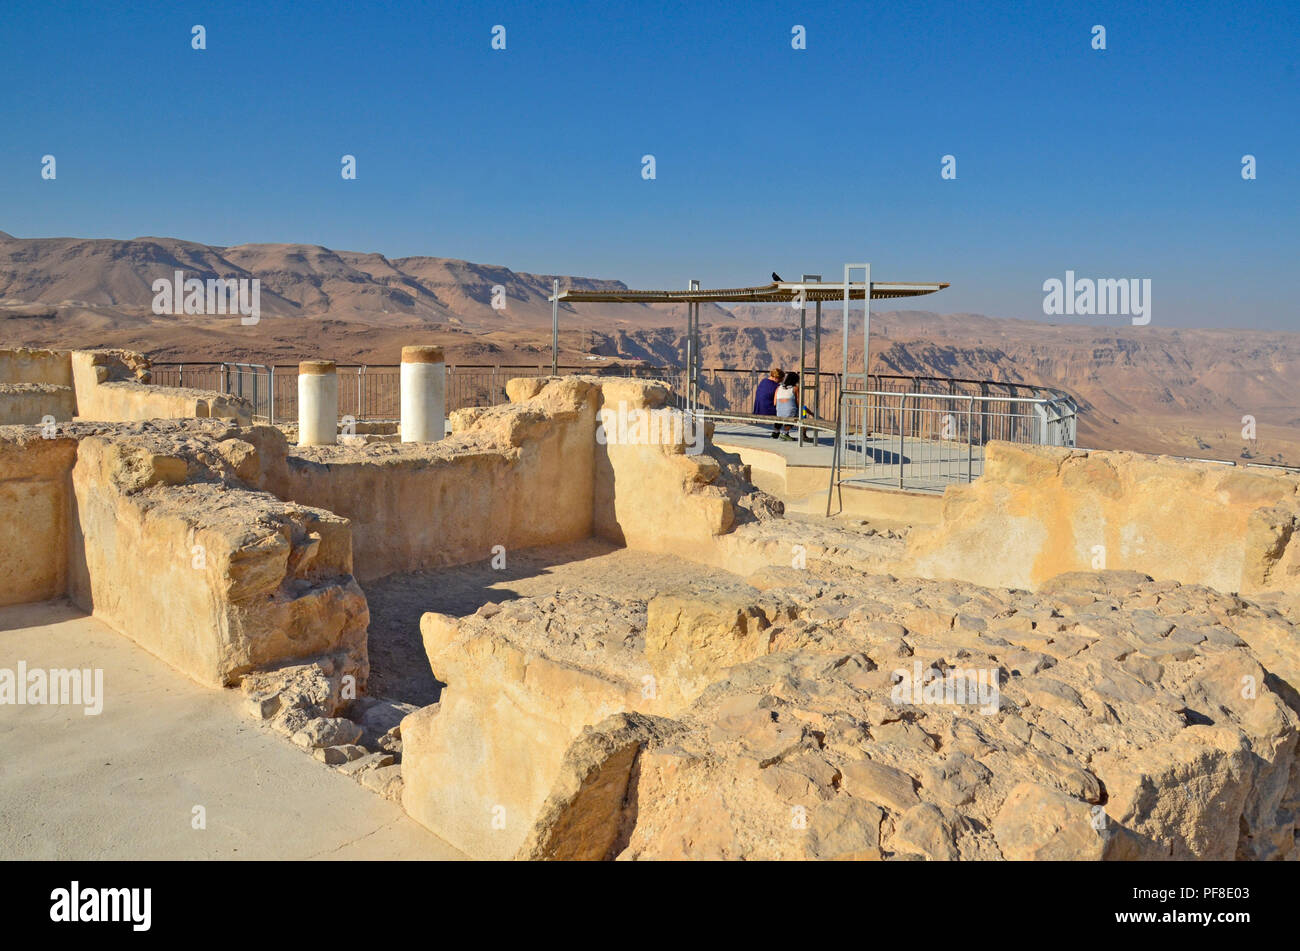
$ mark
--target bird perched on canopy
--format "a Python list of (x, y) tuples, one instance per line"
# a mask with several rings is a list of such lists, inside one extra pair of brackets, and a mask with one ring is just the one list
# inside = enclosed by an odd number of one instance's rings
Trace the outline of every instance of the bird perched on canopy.
[(782, 279), (774, 270), (771, 276), (774, 283), (782, 283)]

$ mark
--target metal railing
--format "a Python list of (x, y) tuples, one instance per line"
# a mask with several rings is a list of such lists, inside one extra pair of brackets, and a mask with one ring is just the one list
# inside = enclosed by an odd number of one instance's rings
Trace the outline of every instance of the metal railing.
[[(950, 484), (974, 481), (983, 473), (984, 447), (992, 439), (1027, 445), (1075, 446), (1078, 407), (1068, 393), (1021, 384), (977, 384), (986, 392), (956, 393), (884, 390), (845, 390), (840, 393), (826, 512), (830, 514), (832, 495), (838, 495), (842, 509), (842, 488), (845, 484), (869, 487), (886, 487), (936, 492)], [(1038, 392), (1028, 396), (995, 395), (986, 391), (995, 386)]]
[[(261, 422), (281, 423), (297, 421), (297, 365), (277, 366), (225, 362), (221, 363), (153, 363), (151, 381), (158, 385), (204, 389), (245, 397), (254, 403), (254, 420)], [(351, 416), (359, 421), (398, 421), (400, 414), (400, 365), (346, 365), (337, 367), (340, 417)], [(448, 365), (446, 369), (446, 412), (467, 407), (499, 405), (508, 402), (505, 386), (511, 378), (551, 376), (550, 366), (492, 365)], [(612, 375), (664, 380), (677, 394), (682, 381), (682, 371), (653, 367), (613, 367), (561, 366), (560, 374)]]
[(257, 422), (274, 422), (277, 415), (277, 392), (276, 367), (249, 363), (225, 362), (214, 364), (155, 363), (151, 365), (150, 382), (156, 385), (181, 387), (214, 391), (247, 399), (252, 406), (252, 419)]

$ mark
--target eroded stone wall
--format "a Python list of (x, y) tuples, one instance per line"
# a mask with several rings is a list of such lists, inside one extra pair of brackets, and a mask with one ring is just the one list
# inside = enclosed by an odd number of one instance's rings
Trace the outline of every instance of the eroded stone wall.
[(76, 456), (77, 440), (69, 437), (43, 438), (41, 430), (28, 427), (0, 427), (0, 553), (0, 605), (34, 602), (62, 596), (67, 592), (69, 475)]
[(0, 350), (0, 425), (35, 425), (50, 416), (61, 423), (71, 420), (75, 414), (75, 398), (72, 386), (70, 355), (68, 351), (17, 348)]
[(0, 383), (10, 384), (39, 383), (66, 386), (72, 386), (71, 351), (29, 348), (0, 348)]
[(1300, 507), (1300, 477), (1288, 473), (1185, 461), (1126, 452), (1099, 452), (993, 443), (986, 447), (985, 473), (976, 483), (946, 490), (941, 524), (912, 534), (905, 567), (920, 576), (961, 579), (988, 585), (1033, 589), (1062, 571), (1130, 568), (1163, 579), (1205, 584), (1225, 592), (1300, 591), (1300, 542), (1292, 542)]
[(76, 410), (75, 397), (72, 387), (40, 383), (22, 383), (18, 384), (0, 384), (0, 425), (28, 425), (41, 423), (48, 419), (58, 422), (65, 422), (74, 418)]
[(227, 418), (248, 424), (251, 418), (251, 405), (245, 400), (210, 391), (150, 385), (149, 361), (143, 355), (125, 350), (91, 350), (75, 351), (17, 348), (0, 350), (0, 425), (28, 425), (40, 423), (47, 415), (62, 423), (77, 418), (87, 421), (138, 421), (150, 419)]
[(122, 350), (97, 350), (93, 351), (73, 351), (71, 355), (71, 373), (76, 395), (77, 417), (89, 421), (141, 421), (151, 419), (228, 418), (247, 424), (251, 419), (251, 406), (246, 400), (209, 391), (150, 385), (149, 362), (141, 355)]
[(358, 576), (363, 579), (489, 558), (495, 545), (510, 549), (574, 541), (596, 535), (636, 549), (692, 555), (732, 527), (735, 508), (720, 479), (721, 467), (713, 455), (689, 455), (683, 442), (610, 446), (597, 440), (598, 411), (618, 402), (640, 408), (663, 408), (668, 390), (661, 383), (588, 377), (517, 379), (508, 384), (512, 404), (454, 411), (451, 437), (429, 444), (351, 441), (336, 446), (288, 447), (283, 466), (268, 467), (263, 486), (280, 497), (327, 509), (352, 520)]
[(454, 435), (431, 444), (379, 443), (287, 448), (283, 464), (268, 468), (263, 485), (277, 496), (326, 509), (351, 519), (358, 576), (363, 579), (489, 558), (495, 545), (509, 549), (570, 541), (591, 537), (595, 390), (591, 383), (577, 380), (547, 388), (545, 393), (525, 404), (459, 411), (453, 415)]
[(69, 591), (73, 601), (198, 681), (215, 687), (230, 684), (248, 670), (331, 652), (341, 652), (361, 684), (367, 672), (365, 632), (369, 620), (365, 600), (351, 573), (351, 546), (347, 520), (328, 512), (283, 502), (266, 493), (240, 487), (235, 474), (256, 452), (255, 444), (239, 438), (241, 430), (220, 431), (220, 424), (202, 433), (191, 429), (83, 438), (72, 473), (74, 500)]

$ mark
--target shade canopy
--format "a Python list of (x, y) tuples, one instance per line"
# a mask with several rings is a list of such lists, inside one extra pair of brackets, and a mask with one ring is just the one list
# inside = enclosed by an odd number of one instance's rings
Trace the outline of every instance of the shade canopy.
[[(843, 301), (846, 285), (842, 282), (782, 282), (742, 288), (683, 290), (563, 290), (547, 299), (571, 303), (615, 302), (620, 303), (693, 303), (716, 302), (749, 303), (790, 303), (801, 298), (807, 301)], [(871, 284), (871, 299), (890, 299), (922, 296), (948, 287), (949, 283), (877, 282)], [(863, 300), (865, 293), (863, 282), (849, 282), (849, 300)]]

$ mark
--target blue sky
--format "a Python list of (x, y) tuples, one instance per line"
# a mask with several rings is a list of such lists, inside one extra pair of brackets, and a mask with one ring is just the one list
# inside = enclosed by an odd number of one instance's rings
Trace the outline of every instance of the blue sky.
[[(1300, 3), (1018, 3), (470, 4), (258, 3), (60, 4), (7, 1), (0, 10), (0, 116), (0, 229), (23, 237), (171, 235), (212, 244), (295, 241), (352, 250), (459, 257), (531, 271), (617, 278), (641, 287), (762, 283), (770, 272), (838, 274), (846, 260), (872, 260), (877, 280), (947, 280), (954, 286), (925, 302), (934, 309), (1042, 318), (1043, 281), (1072, 269), (1081, 276), (1152, 279), (1153, 325), (1300, 328), (1295, 275), (1300, 240)], [(357, 156), (357, 180), (340, 178), (342, 154)], [(57, 180), (41, 180), (42, 155), (56, 155)], [(191, 50), (192, 25), (206, 26), (207, 50)], [(1258, 159), (1258, 180), (1241, 179), (1245, 153)], [(957, 157), (957, 179), (940, 178), (943, 155)], [(1091, 49), (1093, 24), (1105, 25), (1107, 50)], [(506, 51), (491, 50), (491, 29), (506, 26)], [(641, 156), (656, 156), (656, 180), (641, 178)], [(806, 27), (807, 50), (790, 48), (794, 25)]]

